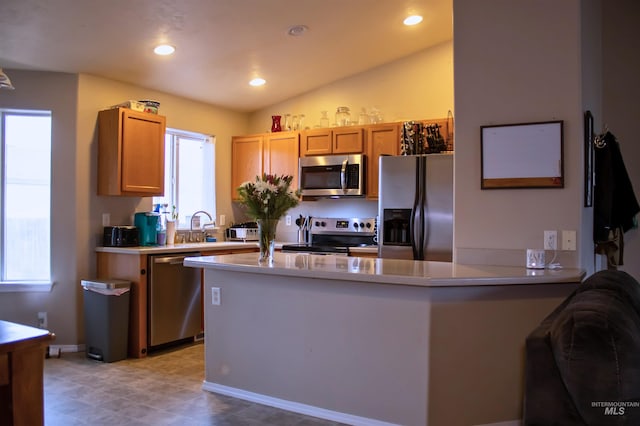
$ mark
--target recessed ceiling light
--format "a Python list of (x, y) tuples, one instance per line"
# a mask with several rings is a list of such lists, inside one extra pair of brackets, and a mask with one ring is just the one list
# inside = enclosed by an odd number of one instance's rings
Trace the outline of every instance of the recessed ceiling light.
[(299, 36), (303, 35), (307, 30), (308, 32), (308, 27), (305, 25), (295, 25), (288, 28), (287, 34), (291, 36)]
[(261, 78), (254, 78), (248, 83), (252, 86), (261, 86), (265, 84), (266, 82), (267, 81)]
[(418, 15), (412, 15), (408, 17), (403, 21), (404, 25), (410, 26), (418, 24), (423, 21), (423, 17)]
[(154, 48), (154, 52), (155, 54), (164, 56), (173, 54), (175, 51), (175, 47), (171, 45), (165, 44), (161, 44), (163, 45), (159, 45)]

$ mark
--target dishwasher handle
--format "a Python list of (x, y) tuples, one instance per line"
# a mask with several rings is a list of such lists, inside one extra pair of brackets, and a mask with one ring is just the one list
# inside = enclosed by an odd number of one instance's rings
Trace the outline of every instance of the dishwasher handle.
[(156, 264), (182, 265), (186, 257), (195, 256), (200, 256), (200, 253), (188, 253), (190, 254), (183, 255), (161, 256), (153, 256), (153, 263)]

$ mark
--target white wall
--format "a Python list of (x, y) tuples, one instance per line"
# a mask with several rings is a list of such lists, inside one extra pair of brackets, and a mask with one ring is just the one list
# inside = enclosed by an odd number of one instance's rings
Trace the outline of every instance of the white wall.
[[(464, 262), (499, 263), (523, 263), (525, 248), (542, 248), (544, 230), (578, 230), (578, 252), (566, 252), (561, 260), (564, 266), (580, 266), (580, 253), (588, 248), (591, 237), (582, 233), (582, 150), (581, 21), (580, 0), (520, 2), (505, 0), (454, 0), (455, 125), (455, 243), (457, 260)], [(561, 189), (516, 189), (480, 190), (480, 126), (489, 124), (522, 123), (564, 119), (564, 167), (565, 187)]]
[(361, 108), (376, 106), (381, 110), (384, 120), (389, 121), (447, 117), (447, 112), (453, 109), (453, 42), (446, 42), (407, 57), (354, 76), (340, 80), (286, 101), (255, 112), (250, 116), (250, 131), (256, 133), (269, 131), (271, 126), (271, 115), (290, 113), (306, 115), (306, 126), (313, 127), (318, 125), (322, 110), (328, 111), (332, 123), (338, 106), (350, 106), (352, 120), (357, 120)]
[(6, 70), (16, 90), (0, 92), (0, 108), (37, 109), (52, 111), (52, 192), (51, 205), (52, 221), (51, 240), (54, 246), (51, 254), (52, 280), (56, 283), (50, 293), (0, 293), (0, 319), (22, 323), (28, 325), (37, 326), (37, 311), (47, 311), (49, 326), (56, 332), (58, 342), (75, 343), (78, 305), (76, 296), (79, 288), (76, 271), (81, 265), (82, 260), (76, 256), (77, 248), (76, 232), (77, 226), (75, 206), (77, 197), (74, 189), (77, 179), (76, 170), (73, 166), (76, 153), (76, 124), (77, 118), (76, 101), (78, 90), (78, 75), (58, 73), (48, 73)]

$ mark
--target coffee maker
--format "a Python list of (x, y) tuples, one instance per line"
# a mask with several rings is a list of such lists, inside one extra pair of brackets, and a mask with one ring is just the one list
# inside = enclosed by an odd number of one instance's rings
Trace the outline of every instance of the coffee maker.
[(158, 213), (152, 212), (137, 212), (134, 217), (134, 225), (139, 229), (139, 242), (141, 246), (148, 246), (157, 245), (157, 226), (160, 217)]

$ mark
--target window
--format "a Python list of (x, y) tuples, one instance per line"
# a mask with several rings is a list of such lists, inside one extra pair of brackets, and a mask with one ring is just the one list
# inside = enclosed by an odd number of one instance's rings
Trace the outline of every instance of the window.
[(50, 243), (51, 215), (51, 112), (45, 112), (0, 110), (0, 264), (1, 272), (0, 280), (4, 284), (34, 284), (49, 283), (51, 279)]
[[(191, 216), (199, 210), (203, 210), (211, 214), (215, 219), (215, 137), (195, 133), (168, 129), (165, 136), (165, 195), (161, 197), (153, 197), (153, 204), (167, 205), (159, 210), (163, 212), (167, 212), (169, 216), (174, 205), (178, 216), (177, 227), (184, 229), (190, 227)], [(202, 223), (209, 222), (206, 218)]]

